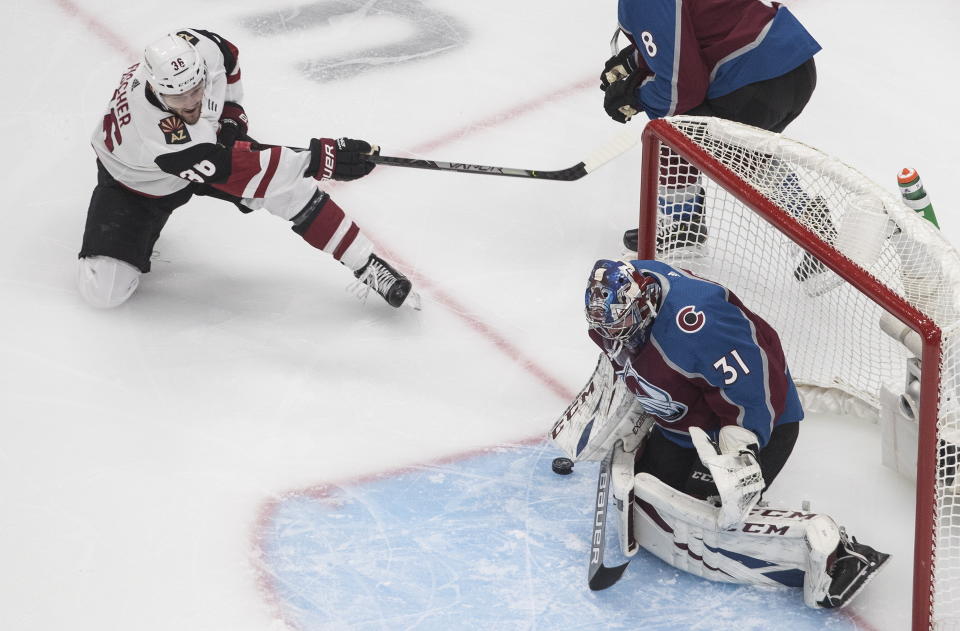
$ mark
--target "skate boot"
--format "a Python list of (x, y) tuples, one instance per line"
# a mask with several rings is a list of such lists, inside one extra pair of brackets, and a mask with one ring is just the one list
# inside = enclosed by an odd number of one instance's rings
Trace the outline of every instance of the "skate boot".
[[(663, 253), (677, 248), (702, 245), (706, 242), (708, 234), (702, 215), (695, 215), (690, 222), (680, 222), (669, 225), (665, 230), (658, 230), (656, 244), (658, 253)], [(623, 243), (626, 249), (636, 253), (638, 249), (638, 229), (631, 229), (624, 232), (623, 237)]]
[(815, 257), (808, 252), (804, 252), (802, 259), (793, 272), (795, 279), (799, 282), (804, 282), (810, 278), (825, 271), (825, 266)]
[[(657, 198), (659, 211), (663, 216), (659, 218), (656, 242), (656, 250), (659, 255), (678, 248), (703, 246), (708, 236), (704, 213), (705, 190), (699, 186), (689, 186), (680, 189), (672, 190)], [(638, 229), (626, 230), (623, 236), (624, 246), (629, 250), (636, 252), (638, 248)]]
[(354, 273), (359, 282), (381, 295), (387, 303), (396, 308), (400, 307), (406, 299), (412, 288), (412, 282), (375, 254), (370, 254), (367, 263), (359, 270)]
[[(830, 216), (829, 209), (823, 197), (816, 197), (804, 208), (799, 217), (802, 223), (822, 237), (826, 241), (831, 244), (835, 241), (837, 233)], [(808, 252), (804, 252), (802, 259), (794, 271), (794, 278), (801, 283), (827, 270), (822, 262)]]
[(858, 543), (855, 538), (848, 537), (845, 529), (840, 528), (840, 542), (834, 554), (836, 558), (827, 573), (832, 577), (826, 597), (817, 603), (821, 608), (842, 608), (860, 592), (889, 558), (889, 554), (879, 552), (868, 546)]

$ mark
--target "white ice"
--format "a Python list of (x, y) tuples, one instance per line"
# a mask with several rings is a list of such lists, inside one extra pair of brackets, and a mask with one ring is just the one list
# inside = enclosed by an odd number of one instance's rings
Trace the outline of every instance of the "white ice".
[[(421, 313), (356, 302), (344, 290), (348, 272), (305, 245), (278, 219), (259, 213), (244, 217), (222, 202), (199, 198), (175, 213), (158, 244), (154, 267), (131, 302), (115, 311), (95, 311), (82, 304), (72, 283), (95, 167), (88, 139), (120, 75), (146, 42), (168, 30), (191, 25), (219, 32), (239, 44), (252, 135), (271, 142), (301, 145), (313, 136), (351, 136), (380, 143), (384, 153), (542, 169), (568, 167), (621, 128), (604, 115), (596, 82), (616, 20), (616, 2), (549, 1), (452, 3), (378, 2), (285, 4), (273, 9), (251, 0), (134, 3), (111, 0), (5, 0), (0, 7), (4, 33), (0, 49), (0, 130), (5, 207), (0, 220), (0, 628), (22, 631), (283, 629), (258, 582), (253, 556), (258, 520), (271, 502), (303, 489), (354, 480), (487, 447), (541, 437), (591, 370), (596, 353), (585, 336), (580, 307), (584, 274), (596, 258), (618, 254), (620, 234), (637, 219), (639, 152), (635, 150), (575, 184), (380, 168), (367, 179), (329, 188), (386, 254), (416, 279), (426, 303)], [(821, 43), (815, 98), (786, 134), (835, 155), (893, 191), (899, 168), (917, 167), (933, 199), (945, 234), (958, 243), (960, 222), (951, 214), (960, 159), (953, 147), (960, 6), (948, 0), (850, 2), (795, 0), (788, 4)], [(880, 466), (877, 428), (860, 420), (816, 416), (806, 420), (800, 444), (778, 484), (781, 497), (805, 498), (896, 558), (851, 608), (862, 629), (907, 629), (911, 580), (913, 497), (911, 484)], [(422, 38), (421, 54), (324, 83), (306, 77), (301, 65), (320, 58), (367, 59), (371, 49)], [(268, 24), (305, 24), (312, 9), (354, 5), (362, 10), (282, 34), (271, 33)]]

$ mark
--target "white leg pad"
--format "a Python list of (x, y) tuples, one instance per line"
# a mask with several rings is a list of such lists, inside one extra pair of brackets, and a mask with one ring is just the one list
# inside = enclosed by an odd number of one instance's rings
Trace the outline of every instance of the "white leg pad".
[(79, 292), (83, 299), (92, 306), (99, 308), (113, 308), (123, 303), (134, 293), (138, 286), (141, 274), (140, 270), (132, 265), (114, 258), (105, 256), (91, 256), (79, 259), (77, 281)]
[(613, 504), (620, 546), (624, 555), (629, 557), (634, 556), (640, 548), (635, 536), (633, 504), (635, 504), (634, 481), (637, 457), (641, 454), (653, 423), (652, 417), (646, 417), (638, 432), (639, 442), (632, 450), (629, 446), (625, 447), (622, 442), (618, 442), (614, 448), (611, 464), (611, 483), (610, 487), (614, 500)]
[(671, 488), (649, 474), (641, 473), (635, 477), (634, 529), (639, 545), (672, 566), (695, 575), (715, 581), (772, 586), (804, 586), (804, 601), (812, 606), (823, 597), (831, 581), (826, 572), (828, 560), (840, 540), (835, 522), (827, 516), (789, 509), (754, 508), (743, 522), (728, 530), (716, 530), (718, 508), (707, 502), (695, 499)]
[(834, 554), (840, 542), (840, 535), (838, 526), (832, 519), (824, 515), (820, 515), (808, 524), (806, 534), (809, 550), (808, 566), (804, 583), (804, 602), (808, 607), (819, 608), (818, 602), (826, 598), (832, 579), (827, 573), (827, 569), (834, 561)]

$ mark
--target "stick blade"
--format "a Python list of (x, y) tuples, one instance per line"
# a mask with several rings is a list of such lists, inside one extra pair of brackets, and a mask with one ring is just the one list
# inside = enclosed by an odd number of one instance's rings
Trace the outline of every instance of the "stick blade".
[(607, 589), (616, 583), (621, 577), (629, 564), (629, 560), (627, 562), (617, 566), (609, 567), (601, 565), (597, 568), (596, 572), (591, 575), (588, 580), (588, 584), (591, 590), (596, 591)]

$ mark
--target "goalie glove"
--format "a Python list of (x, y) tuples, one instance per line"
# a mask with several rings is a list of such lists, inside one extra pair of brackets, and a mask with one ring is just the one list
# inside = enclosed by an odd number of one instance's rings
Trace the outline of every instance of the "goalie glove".
[(690, 427), (690, 434), (701, 461), (708, 467), (720, 494), (721, 506), (717, 515), (717, 530), (727, 530), (741, 523), (759, 500), (765, 486), (758, 458), (758, 441), (754, 433), (742, 427), (733, 425), (721, 428), (719, 436), (719, 444), (712, 441), (702, 429), (695, 427)]

